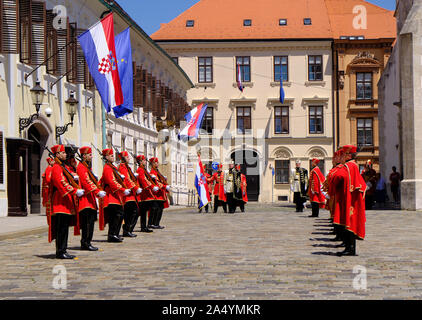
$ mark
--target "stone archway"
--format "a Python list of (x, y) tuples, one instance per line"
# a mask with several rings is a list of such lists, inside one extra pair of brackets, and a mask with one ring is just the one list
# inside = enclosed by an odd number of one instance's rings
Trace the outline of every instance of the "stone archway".
[(41, 204), (42, 202), (41, 196), (42, 186), (42, 176), (47, 166), (48, 151), (44, 149), (47, 144), (51, 143), (50, 138), (52, 136), (50, 130), (40, 120), (28, 128), (27, 133), (28, 140), (32, 141), (33, 143), (29, 151), (28, 168), (28, 203), (30, 206), (30, 214), (39, 214), (45, 211)]

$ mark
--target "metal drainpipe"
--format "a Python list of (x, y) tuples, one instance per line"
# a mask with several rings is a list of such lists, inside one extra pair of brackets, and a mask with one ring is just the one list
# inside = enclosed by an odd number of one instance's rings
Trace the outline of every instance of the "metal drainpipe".
[(106, 133), (106, 120), (105, 109), (103, 103), (101, 103), (101, 105), (102, 113), (101, 111), (102, 117), (102, 148), (103, 150), (106, 149), (107, 136)]

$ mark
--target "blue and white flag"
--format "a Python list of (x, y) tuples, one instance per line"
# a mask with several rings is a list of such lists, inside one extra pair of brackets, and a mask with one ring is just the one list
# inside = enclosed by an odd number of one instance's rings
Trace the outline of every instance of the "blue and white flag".
[(284, 103), (285, 98), (285, 94), (283, 86), (283, 77), (281, 72), (280, 77), (280, 103)]
[(185, 116), (185, 120), (188, 122), (186, 126), (181, 131), (178, 136), (179, 140), (186, 141), (187, 141), (193, 138), (197, 138), (199, 133), (199, 129), (201, 128), (202, 122), (207, 109), (207, 104), (201, 103), (200, 105), (193, 109), (188, 113)]
[(123, 96), (123, 104), (113, 108), (114, 113), (117, 118), (121, 117), (125, 115), (133, 112), (133, 76), (132, 53), (130, 37), (130, 28), (128, 28), (115, 37), (115, 43), (118, 67), (120, 80), (122, 88)]
[(196, 171), (195, 182), (195, 186), (198, 194), (199, 200), (199, 208), (203, 208), (205, 206), (210, 202), (211, 202), (208, 185), (206, 178), (205, 173), (200, 157), (198, 157), (198, 163)]

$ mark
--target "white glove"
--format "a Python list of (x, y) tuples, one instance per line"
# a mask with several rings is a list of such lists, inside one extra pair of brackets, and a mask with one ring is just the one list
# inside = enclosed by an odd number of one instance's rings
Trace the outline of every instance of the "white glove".
[(134, 173), (134, 175), (136, 178), (140, 175), (138, 173)]
[(101, 191), (98, 193), (98, 197), (100, 198), (104, 198), (106, 196), (106, 192), (105, 191)]
[(124, 175), (120, 175), (122, 179), (125, 179), (125, 176)]
[(131, 190), (130, 189), (126, 189), (124, 192), (124, 195), (127, 196), (130, 194)]
[(227, 192), (226, 191), (226, 187), (224, 187), (224, 191), (225, 195)]
[(159, 187), (155, 186), (154, 185), (153, 191), (156, 192), (159, 190)]
[(77, 197), (82, 197), (83, 196), (85, 191), (82, 189), (78, 189), (76, 193)]
[(79, 181), (79, 176), (77, 175), (75, 175), (74, 178), (75, 181)]
[(136, 192), (139, 196), (140, 193), (142, 193), (142, 188), (138, 188)]
[(151, 175), (152, 178), (156, 179), (156, 176), (155, 175)]
[(168, 184), (166, 187), (167, 192), (168, 190), (169, 192), (171, 188)]

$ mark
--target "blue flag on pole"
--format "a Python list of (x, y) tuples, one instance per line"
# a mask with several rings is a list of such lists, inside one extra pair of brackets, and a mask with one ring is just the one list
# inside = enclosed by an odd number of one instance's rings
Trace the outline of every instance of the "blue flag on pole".
[(130, 28), (128, 28), (115, 37), (116, 54), (117, 58), (120, 82), (122, 87), (123, 97), (123, 104), (113, 108), (114, 113), (117, 118), (121, 117), (125, 115), (133, 112), (133, 76), (132, 53), (130, 37)]
[(283, 103), (284, 103), (285, 95), (284, 89), (283, 86), (283, 77), (281, 72), (280, 77), (280, 102)]

